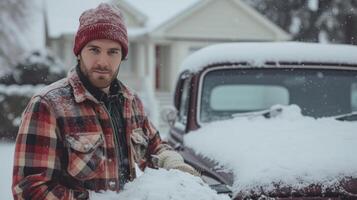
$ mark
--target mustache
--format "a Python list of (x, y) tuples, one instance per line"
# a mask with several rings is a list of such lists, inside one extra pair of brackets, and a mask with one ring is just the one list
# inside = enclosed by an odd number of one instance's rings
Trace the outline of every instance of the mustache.
[(112, 72), (112, 71), (109, 67), (103, 66), (97, 66), (93, 68), (92, 71), (101, 71), (108, 72)]

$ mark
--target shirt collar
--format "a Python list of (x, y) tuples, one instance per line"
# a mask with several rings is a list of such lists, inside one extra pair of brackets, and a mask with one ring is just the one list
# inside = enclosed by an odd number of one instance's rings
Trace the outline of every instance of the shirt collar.
[[(95, 102), (98, 103), (102, 100), (103, 97), (106, 98), (107, 96), (104, 92), (97, 88), (92, 85), (89, 81), (81, 72), (79, 68), (79, 66), (76, 66), (71, 69), (68, 73), (67, 77), (71, 86), (72, 86), (75, 99), (76, 102), (79, 103), (84, 101), (87, 99)], [(120, 95), (120, 94), (125, 98), (129, 99), (129, 100), (134, 98), (134, 96), (132, 92), (123, 84), (117, 79), (115, 79), (111, 85), (110, 90), (110, 95)], [(106, 97), (103, 96), (104, 94)]]

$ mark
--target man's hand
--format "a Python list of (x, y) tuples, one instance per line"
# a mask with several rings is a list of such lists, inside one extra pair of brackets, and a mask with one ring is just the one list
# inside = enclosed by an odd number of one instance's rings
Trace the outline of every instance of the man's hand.
[(170, 150), (166, 150), (166, 151), (161, 152), (157, 155), (153, 157), (155, 158), (158, 167), (168, 169), (177, 169), (191, 174), (195, 176), (200, 176), (200, 173), (195, 169), (191, 166), (185, 163), (181, 155), (178, 153), (174, 151)]
[(178, 169), (178, 170), (192, 174), (192, 175), (200, 177), (201, 175), (198, 171), (191, 166), (185, 163), (182, 163), (182, 164), (175, 167), (172, 169)]

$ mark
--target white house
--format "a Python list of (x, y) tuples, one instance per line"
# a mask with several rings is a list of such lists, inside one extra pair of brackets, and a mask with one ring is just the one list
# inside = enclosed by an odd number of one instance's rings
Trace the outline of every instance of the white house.
[[(143, 77), (147, 77), (149, 85), (157, 90), (162, 91), (172, 91), (175, 83), (179, 67), (183, 59), (192, 52), (205, 46), (210, 44), (219, 42), (246, 41), (268, 41), (287, 40), (291, 38), (288, 34), (265, 18), (252, 8), (246, 5), (243, 1), (237, 0), (153, 0), (149, 1), (145, 0), (113, 0), (123, 10), (129, 30), (130, 44), (130, 51), (127, 66), (126, 76), (131, 77), (130, 80), (142, 80)], [(136, 88), (140, 89), (140, 83), (135, 81)]]

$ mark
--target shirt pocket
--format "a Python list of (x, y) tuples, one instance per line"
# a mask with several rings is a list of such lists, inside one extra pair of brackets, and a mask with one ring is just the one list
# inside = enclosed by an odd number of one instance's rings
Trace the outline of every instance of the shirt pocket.
[(134, 157), (135, 161), (138, 162), (144, 159), (145, 156), (147, 152), (148, 146), (149, 140), (148, 142), (148, 137), (146, 136), (141, 128), (137, 128), (132, 131), (131, 138), (131, 144)]
[(67, 135), (65, 139), (68, 147), (68, 164), (67, 171), (70, 175), (79, 180), (88, 180), (93, 178), (97, 175), (104, 170), (104, 141), (101, 133), (79, 133), (72, 135)]

